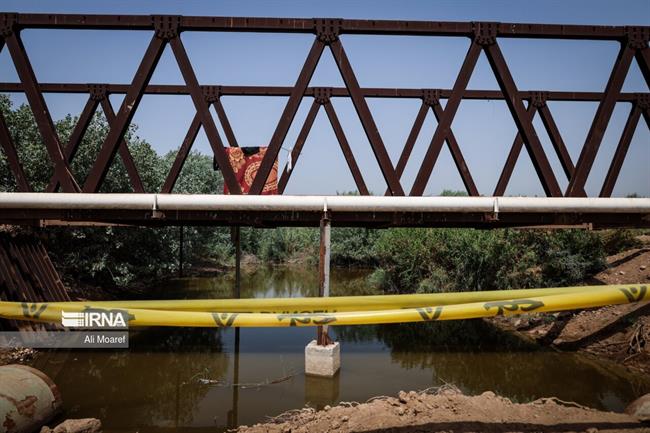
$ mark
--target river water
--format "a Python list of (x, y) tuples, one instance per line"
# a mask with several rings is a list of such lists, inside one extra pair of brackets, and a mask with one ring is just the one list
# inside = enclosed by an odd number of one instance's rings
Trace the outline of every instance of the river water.
[[(316, 328), (247, 328), (239, 329), (156, 328), (131, 330), (129, 350), (63, 351), (44, 353), (33, 364), (49, 374), (62, 391), (66, 418), (98, 417), (107, 431), (209, 430), (215, 432), (240, 424), (253, 424), (286, 411), (307, 405), (317, 408), (343, 401), (363, 401), (377, 395), (394, 395), (401, 390), (419, 390), (447, 383), (455, 385), (468, 394), (478, 394), (489, 390), (521, 403), (550, 396), (601, 409), (620, 411), (632, 400), (650, 390), (650, 380), (630, 373), (613, 363), (575, 354), (559, 353), (527, 343), (480, 320), (349, 327), (330, 327), (330, 334), (341, 343), (342, 371), (332, 380), (304, 376), (304, 346), (315, 337)], [(297, 268), (269, 268), (243, 273), (241, 297), (293, 297), (317, 295), (317, 270), (317, 266)], [(175, 280), (150, 289), (151, 298), (188, 299), (231, 297), (234, 275), (227, 274), (216, 278), (190, 278)], [(331, 290), (333, 296), (370, 294), (366, 282), (367, 270), (332, 269)]]

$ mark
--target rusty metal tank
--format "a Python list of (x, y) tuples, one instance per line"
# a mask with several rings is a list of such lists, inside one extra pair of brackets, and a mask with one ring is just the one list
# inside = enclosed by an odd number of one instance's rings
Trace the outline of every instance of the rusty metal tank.
[(40, 371), (30, 367), (21, 365), (6, 365), (0, 367), (0, 433), (27, 433), (38, 431), (42, 426), (53, 418), (60, 410), (62, 406), (62, 399), (57, 387), (49, 377)]

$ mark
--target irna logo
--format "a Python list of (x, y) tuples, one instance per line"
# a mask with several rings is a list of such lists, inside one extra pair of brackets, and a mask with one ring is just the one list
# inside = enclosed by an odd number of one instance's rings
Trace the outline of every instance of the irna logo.
[(61, 324), (65, 327), (73, 327), (86, 328), (103, 329), (107, 328), (116, 329), (127, 329), (127, 313), (123, 311), (89, 310), (81, 312), (68, 312), (62, 311), (61, 320)]

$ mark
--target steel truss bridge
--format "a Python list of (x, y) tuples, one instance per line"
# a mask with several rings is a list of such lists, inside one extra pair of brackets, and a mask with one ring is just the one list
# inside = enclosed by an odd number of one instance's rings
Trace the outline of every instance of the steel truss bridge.
[[(59, 199), (35, 193), (23, 169), (4, 119), (0, 116), (0, 144), (14, 176), (19, 193), (32, 193), (29, 199), (8, 194), (0, 195), (0, 223), (21, 224), (98, 222), (149, 225), (173, 224), (288, 225), (311, 225), (319, 222), (322, 211), (289, 208), (280, 204), (247, 206), (236, 197), (241, 192), (223, 146), (239, 146), (220, 98), (224, 96), (284, 96), (288, 98), (251, 189), (251, 195), (260, 195), (303, 98), (312, 98), (312, 104), (290, 155), (295, 166), (319, 109), (325, 109), (360, 195), (369, 195), (367, 187), (330, 98), (349, 98), (354, 106), (387, 185), (387, 202), (377, 207), (365, 197), (356, 198), (361, 207), (354, 211), (332, 212), (332, 223), (344, 225), (389, 226), (393, 225), (489, 227), (539, 225), (650, 226), (648, 199), (631, 199), (623, 203), (610, 198), (640, 118), (650, 127), (650, 93), (622, 93), (621, 88), (632, 62), (636, 61), (646, 82), (650, 88), (650, 27), (628, 26), (559, 25), (485, 22), (449, 22), (278, 18), (118, 15), (39, 14), (0, 13), (0, 51), (6, 45), (21, 82), (0, 82), (0, 93), (25, 93), (55, 172), (45, 192), (77, 193), (84, 206), (64, 194)], [(253, 86), (229, 86), (199, 82), (180, 35), (193, 31), (274, 33), (311, 34), (315, 37), (293, 87)], [(21, 38), (22, 29), (135, 30), (153, 34), (131, 83), (38, 83)], [(526, 149), (549, 200), (530, 211), (523, 197), (518, 211), (499, 212), (497, 198), (479, 205), (478, 190), (451, 127), (462, 99), (505, 100), (518, 131), (493, 193), (494, 197), (503, 196), (522, 148)], [(409, 35), (425, 37), (465, 37), (472, 40), (452, 89), (361, 88), (340, 37), (347, 34), (384, 35)], [(498, 43), (502, 38), (605, 40), (620, 42), (620, 49), (603, 93), (518, 89)], [(196, 112), (161, 191), (146, 191), (124, 137), (144, 94), (190, 95)], [(203, 127), (232, 198), (200, 198), (206, 208), (179, 207), (162, 211), (147, 201), (146, 209), (110, 205), (111, 197), (97, 194), (117, 153), (124, 162), (135, 197), (154, 197), (155, 203), (171, 193), (199, 129)], [(419, 98), (422, 102), (396, 166), (392, 163), (365, 98)], [(548, 101), (598, 101), (598, 107), (577, 162), (572, 161), (548, 105)], [(462, 206), (451, 205), (456, 201), (414, 199), (422, 195), (445, 142), (450, 151), (469, 196)], [(586, 198), (585, 185), (617, 102), (630, 103), (629, 115), (597, 198)], [(77, 178), (69, 167), (93, 115), (101, 107), (111, 127), (86, 179)], [(65, 93), (88, 94), (88, 99), (67, 144), (58, 137), (43, 93)], [(429, 109), (434, 113), (438, 123), (410, 192), (399, 183)], [(309, 87), (309, 82), (325, 48), (330, 48), (346, 87)], [(185, 85), (156, 85), (148, 83), (168, 43), (179, 66)], [(566, 191), (562, 191), (533, 125), (535, 115), (539, 115), (569, 182)], [(466, 90), (481, 51), (485, 54), (501, 90)], [(279, 176), (279, 193), (283, 193), (292, 173), (292, 166), (285, 166)], [(107, 97), (112, 93), (126, 95), (116, 112)], [(225, 136), (225, 143), (209, 110), (213, 105)], [(403, 206), (397, 196), (409, 195), (416, 207)], [(296, 197), (277, 197), (280, 203), (291, 204)], [(242, 208), (231, 208), (232, 203), (239, 203)]]

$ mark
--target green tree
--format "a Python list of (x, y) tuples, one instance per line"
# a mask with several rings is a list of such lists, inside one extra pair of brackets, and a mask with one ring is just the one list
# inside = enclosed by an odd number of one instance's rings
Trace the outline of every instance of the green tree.
[[(78, 281), (89, 284), (126, 286), (137, 280), (161, 277), (175, 271), (178, 265), (179, 236), (178, 228), (171, 228), (116, 227), (78, 227), (50, 228), (42, 232), (49, 251), (64, 276), (73, 276)], [(26, 104), (14, 109), (8, 96), (0, 95), (0, 106), (26, 175), (35, 191), (44, 191), (54, 170), (30, 109)], [(125, 138), (146, 191), (159, 191), (177, 153), (173, 151), (161, 157), (151, 145), (136, 135), (136, 127), (132, 126), (126, 133)], [(185, 231), (185, 254), (188, 265), (205, 260), (230, 261), (231, 251), (228, 228), (188, 227)], [(215, 193), (223, 188), (222, 176), (213, 170), (211, 158), (196, 152), (190, 152), (174, 189), (178, 193)], [(78, 181), (83, 183), (94, 162), (109, 128), (103, 115), (97, 114), (91, 121), (71, 164), (71, 169)], [(101, 188), (101, 192), (131, 192), (132, 188), (125, 167), (117, 155)], [(0, 191), (16, 191), (16, 183), (7, 163), (4, 153), (0, 151)], [(69, 115), (54, 124), (62, 143), (66, 143), (78, 119)]]

